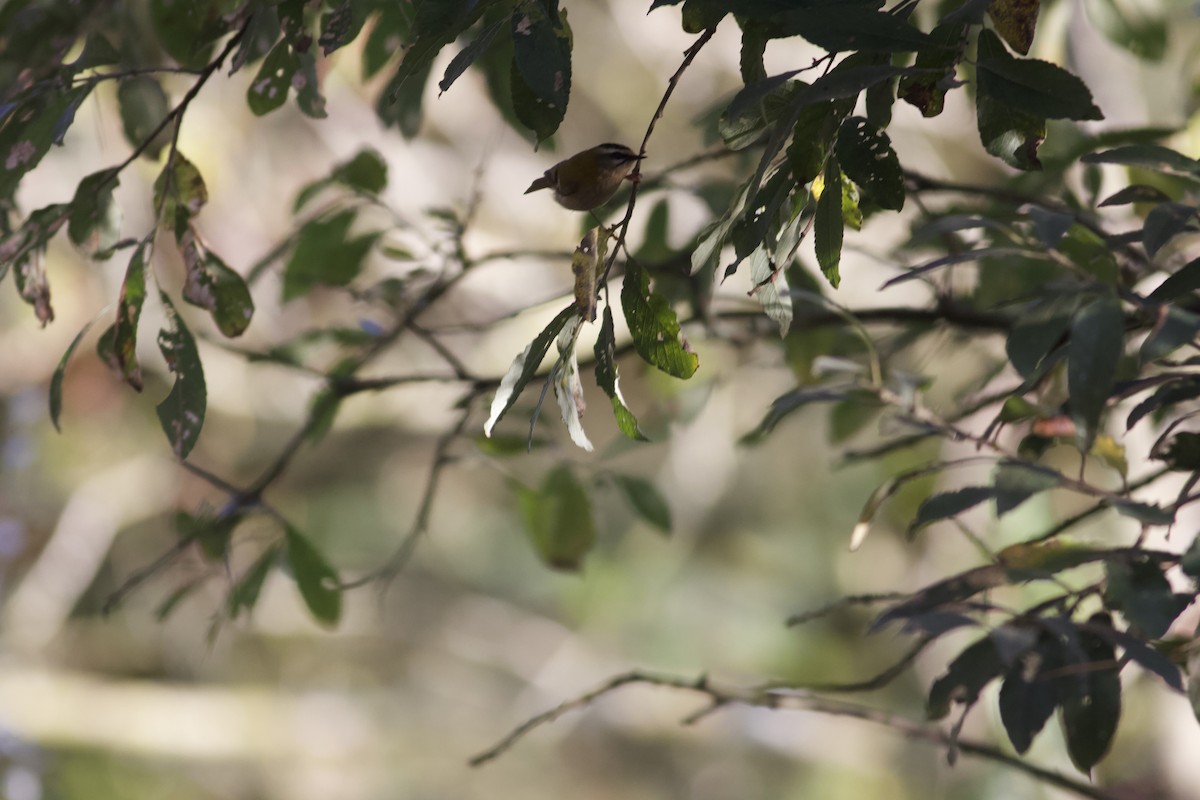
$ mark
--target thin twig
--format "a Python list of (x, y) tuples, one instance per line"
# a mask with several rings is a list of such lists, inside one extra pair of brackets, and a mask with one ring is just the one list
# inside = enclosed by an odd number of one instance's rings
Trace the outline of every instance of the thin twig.
[(542, 725), (552, 722), (570, 711), (583, 708), (608, 694), (628, 685), (640, 684), (697, 693), (708, 698), (712, 710), (734, 705), (806, 711), (833, 716), (853, 718), (882, 725), (910, 739), (930, 742), (962, 753), (998, 763), (1024, 773), (1033, 779), (1092, 800), (1118, 800), (1115, 796), (1099, 788), (1027, 762), (992, 745), (959, 738), (934, 725), (920, 723), (858, 704), (821, 697), (806, 691), (792, 692), (772, 691), (761, 687), (741, 688), (715, 683), (703, 675), (694, 679), (635, 670), (615, 676), (593, 690), (566, 701), (521, 723), (495, 745), (471, 758), (469, 762), (472, 766), (480, 766), (499, 757), (526, 735)]

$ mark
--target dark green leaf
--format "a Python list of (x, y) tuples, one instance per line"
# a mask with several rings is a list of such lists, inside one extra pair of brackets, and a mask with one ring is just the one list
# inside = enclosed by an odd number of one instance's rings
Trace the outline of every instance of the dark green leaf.
[(530, 538), (540, 558), (552, 569), (576, 571), (581, 567), (584, 558), (594, 545), (596, 534), (590, 502), (586, 491), (567, 467), (559, 465), (550, 471), (539, 490), (518, 487), (518, 499)]
[(264, 115), (284, 105), (300, 62), (286, 40), (281, 39), (270, 52), (262, 63), (256, 76), (247, 90), (247, 103), (252, 112), (258, 116)]
[(1014, 461), (1004, 461), (997, 465), (994, 475), (994, 487), (997, 516), (1002, 516), (1022, 504), (1035, 494), (1051, 489), (1059, 485), (1061, 476), (1052, 469)]
[(940, 520), (952, 518), (993, 497), (996, 493), (992, 487), (974, 486), (948, 492), (933, 495), (922, 502), (909, 528), (910, 534), (920, 528)]
[(306, 294), (316, 285), (346, 286), (360, 274), (367, 255), (380, 235), (377, 231), (351, 237), (349, 231), (356, 218), (356, 210), (346, 209), (327, 217), (318, 218), (305, 224), (299, 231), (295, 247), (284, 269), (283, 282), (283, 298), (285, 302)]
[(302, 598), (315, 619), (323, 625), (332, 626), (338, 622), (342, 608), (342, 600), (339, 577), (325, 559), (297, 529), (288, 524), (285, 531), (288, 562)]
[(698, 357), (691, 351), (682, 335), (677, 317), (668, 300), (650, 289), (650, 280), (648, 272), (631, 260), (627, 265), (621, 292), (621, 302), (635, 348), (644, 360), (667, 374), (683, 379), (691, 378), (698, 367)]
[(1142, 239), (1147, 252), (1152, 257), (1173, 238), (1190, 227), (1194, 230), (1197, 217), (1197, 208), (1180, 203), (1169, 202), (1158, 205), (1150, 211), (1144, 222)]
[(507, 20), (498, 20), (484, 27), (482, 31), (452, 59), (438, 85), (441, 92), (447, 91), (450, 87), (491, 45), (499, 33), (507, 27)]
[(66, 368), (75, 350), (93, 323), (89, 322), (80, 330), (65, 350), (52, 376), (48, 394), (49, 413), (51, 421), (56, 431), (62, 432), (59, 421), (62, 408), (63, 385)]
[(166, 326), (159, 332), (158, 345), (170, 371), (175, 374), (175, 381), (169, 394), (156, 408), (161, 426), (178, 458), (185, 459), (192, 449), (202, 429), (206, 410), (206, 389), (205, 380), (195, 341), (167, 295), (159, 291), (166, 319)]
[(915, 51), (936, 50), (942, 46), (928, 35), (911, 25), (902, 17), (881, 11), (866, 3), (839, 2), (799, 8), (782, 12), (773, 19), (772, 36), (784, 37), (799, 35), (822, 49), (833, 52), (861, 51)]
[(137, 360), (137, 334), (141, 311), (146, 294), (145, 273), (153, 252), (153, 235), (139, 242), (130, 260), (122, 286), (118, 306), (116, 320), (111, 329), (112, 359), (110, 364), (130, 386), (140, 392), (143, 387), (141, 370)]
[(966, 648), (951, 663), (944, 674), (935, 681), (931, 688), (927, 702), (927, 715), (930, 720), (940, 720), (949, 714), (953, 702), (969, 706), (973, 705), (986, 685), (1004, 673), (1005, 667), (990, 636), (984, 637)]
[[(559, 11), (557, 3), (543, 4), (521, 4), (514, 11), (512, 21), (514, 104), (517, 100), (517, 83), (521, 84), (529, 93), (524, 104), (531, 98), (539, 109), (537, 127), (529, 126), (537, 135), (539, 142), (554, 132), (565, 115), (571, 88), (571, 60), (572, 36), (564, 12)], [(549, 120), (554, 118), (558, 120), (550, 127)]]
[(929, 37), (943, 46), (918, 50), (912, 73), (901, 77), (897, 92), (899, 97), (918, 109), (924, 117), (934, 117), (942, 112), (948, 84), (953, 77), (956, 66), (961, 59), (966, 41), (966, 26), (944, 22), (933, 29)]
[(1172, 438), (1166, 452), (1161, 458), (1167, 462), (1173, 470), (1190, 471), (1200, 471), (1200, 433), (1184, 431), (1175, 434)]
[(386, 188), (388, 180), (387, 163), (379, 153), (372, 148), (364, 148), (348, 161), (337, 166), (332, 173), (332, 178), (350, 189), (372, 195), (377, 195)]
[(1195, 179), (1200, 178), (1200, 162), (1169, 148), (1152, 144), (1132, 144), (1101, 152), (1084, 155), (1081, 160), (1085, 163), (1108, 163), (1147, 169), (1165, 174)]
[(1049, 673), (1062, 660), (1052, 639), (1044, 637), (1036, 650), (1024, 654), (1013, 666), (1005, 677), (999, 693), (999, 712), (1006, 732), (1017, 753), (1024, 754), (1030, 747), (1034, 738), (1043, 728), (1058, 704), (1058, 694), (1055, 682)]
[(1158, 308), (1158, 317), (1150, 334), (1141, 344), (1140, 359), (1145, 365), (1169, 355), (1185, 344), (1189, 344), (1195, 341), (1196, 333), (1200, 333), (1200, 316), (1173, 305)]
[(104, 170), (85, 177), (79, 184), (72, 201), (67, 233), (73, 243), (91, 253), (101, 252), (109, 249), (119, 239), (119, 225), (120, 213), (113, 199), (113, 193), (118, 184), (117, 174), (111, 170)]
[(1156, 187), (1143, 184), (1133, 184), (1118, 191), (1099, 203), (1099, 207), (1109, 207), (1125, 205), (1132, 203), (1160, 203), (1171, 199)]
[(618, 384), (619, 377), (615, 357), (616, 346), (613, 316), (611, 306), (606, 305), (600, 331), (595, 344), (594, 351), (596, 360), (595, 375), (597, 384), (610, 399), (619, 430), (629, 438), (641, 441), (647, 441), (647, 437), (641, 431), (636, 418), (626, 406)]
[(322, 439), (332, 428), (338, 412), (341, 408), (342, 396), (336, 392), (326, 389), (316, 392), (310, 403), (308, 414), (307, 437), (310, 443), (314, 444)]
[(67, 129), (73, 121), (75, 112), (91, 90), (91, 84), (86, 84), (66, 91), (48, 91), (36, 94), (8, 112), (0, 129), (0, 164), (4, 167), (0, 172), (0, 199), (11, 199), (24, 175), (38, 165), (52, 143), (61, 143)]
[(1184, 554), (1180, 562), (1181, 570), (1188, 576), (1194, 579), (1200, 579), (1200, 534), (1197, 533), (1188, 549)]
[(173, 0), (150, 0), (150, 17), (160, 44), (172, 58), (182, 66), (195, 69), (201, 68), (207, 64), (212, 53), (214, 43), (226, 30), (220, 1), (216, 0), (192, 0), (181, 4)]
[(1170, 275), (1148, 296), (1149, 300), (1161, 303), (1165, 303), (1183, 297), (1200, 289), (1200, 257), (1197, 257), (1184, 265)]
[[(364, 80), (373, 77), (395, 56), (401, 54), (403, 46), (408, 39), (410, 28), (407, 9), (401, 5), (385, 3), (380, 8), (362, 51), (362, 71)], [(384, 102), (390, 102), (385, 97)]]
[(1126, 500), (1114, 501), (1113, 506), (1118, 513), (1136, 520), (1145, 525), (1152, 525), (1161, 526), (1174, 524), (1175, 514), (1171, 509), (1152, 504)]
[(840, 283), (839, 267), (844, 231), (842, 207), (841, 175), (837, 160), (830, 157), (826, 163), (822, 190), (816, 206), (814, 226), (815, 246), (818, 263), (822, 272), (833, 288), (837, 288)]
[(857, 390), (854, 385), (839, 385), (835, 386), (803, 387), (789, 391), (775, 399), (759, 425), (742, 439), (742, 444), (756, 444), (761, 441), (784, 419), (795, 411), (817, 402), (839, 402), (849, 400), (851, 405), (860, 406), (871, 398), (868, 393)]
[(409, 72), (398, 72), (379, 97), (376, 106), (377, 115), (386, 127), (396, 127), (406, 139), (411, 139), (419, 132), (422, 120), (424, 91), (432, 68), (432, 62), (420, 70)]
[(271, 568), (277, 561), (282, 551), (282, 546), (275, 544), (269, 547), (248, 567), (229, 592), (228, 601), (228, 611), (230, 618), (236, 619), (242, 611), (250, 612), (256, 606), (262, 587)]
[(1170, 381), (1162, 386), (1149, 397), (1137, 405), (1130, 413), (1126, 422), (1126, 430), (1130, 429), (1145, 416), (1162, 408), (1174, 405), (1200, 397), (1200, 378), (1187, 377)]
[[(159, 81), (151, 76), (134, 76), (119, 83), (117, 98), (124, 134), (130, 145), (136, 147), (141, 146), (166, 117), (170, 109), (168, 98)], [(151, 160), (157, 160), (162, 150), (170, 141), (168, 130), (162, 130), (142, 153)]]
[(981, 89), (976, 99), (977, 123), (981, 141), (988, 153), (999, 158), (1012, 167), (1023, 170), (1039, 170), (1042, 166), (1038, 156), (1038, 151), (1046, 136), (1046, 118), (1023, 108), (1011, 105)]
[(1096, 120), (1104, 117), (1093, 102), (1090, 91), (1080, 79), (1055, 64), (1034, 59), (1018, 59), (1010, 56), (995, 33), (985, 29), (978, 34), (977, 81), (980, 96), (988, 96), (1019, 111), (1046, 119)]
[(903, 171), (887, 134), (862, 117), (849, 117), (839, 128), (837, 140), (837, 157), (840, 167), (849, 178), (869, 193), (872, 199), (882, 208), (896, 210), (903, 209), (905, 195)]
[[(1080, 632), (1080, 643), (1089, 662), (1077, 666), (1079, 673), (1077, 680), (1063, 682), (1064, 692), (1061, 709), (1061, 723), (1067, 743), (1068, 754), (1077, 768), (1086, 773), (1107, 754), (1116, 730), (1121, 710), (1121, 685), (1115, 653), (1112, 645), (1100, 636), (1086, 630)], [(1092, 618), (1107, 618), (1102, 613)]]
[(625, 475), (614, 475), (617, 486), (621, 489), (631, 506), (641, 518), (664, 533), (669, 534), (671, 530), (671, 518), (670, 509), (665, 499), (654, 484), (641, 478)]
[(801, 184), (809, 183), (821, 174), (827, 161), (839, 123), (848, 111), (848, 102), (825, 101), (807, 106), (800, 111), (794, 128), (792, 141), (787, 150), (788, 163), (795, 181)]
[(1125, 323), (1120, 301), (1113, 295), (1105, 294), (1077, 311), (1072, 323), (1068, 360), (1068, 386), (1072, 416), (1075, 421), (1079, 446), (1082, 452), (1088, 452), (1095, 437), (1115, 380), (1118, 363), (1123, 353), (1125, 338)]
[(1148, 559), (1133, 560), (1111, 559), (1106, 563), (1106, 585), (1104, 597), (1106, 607), (1122, 613), (1130, 625), (1150, 639), (1160, 639), (1166, 634), (1171, 624), (1193, 599), (1191, 595), (1177, 594), (1172, 592), (1171, 586), (1158, 563)]

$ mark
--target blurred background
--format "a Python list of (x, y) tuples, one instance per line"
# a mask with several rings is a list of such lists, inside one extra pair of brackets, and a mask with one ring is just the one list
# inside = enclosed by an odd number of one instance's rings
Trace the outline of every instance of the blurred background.
[[(0, 289), (0, 794), (9, 800), (140, 798), (646, 798), (1066, 798), (1021, 773), (966, 758), (949, 768), (944, 750), (860, 721), (797, 712), (726, 708), (687, 726), (680, 722), (706, 705), (702, 696), (662, 688), (628, 687), (536, 730), (497, 760), (475, 769), (466, 763), (524, 720), (633, 667), (748, 686), (765, 680), (844, 681), (868, 678), (898, 659), (910, 642), (892, 629), (866, 636), (870, 610), (847, 610), (795, 629), (787, 617), (852, 594), (911, 590), (980, 558), (973, 545), (949, 525), (905, 542), (906, 521), (932, 484), (914, 486), (885, 507), (863, 549), (848, 552), (849, 534), (869, 493), (888, 476), (934, 456), (933, 445), (875, 461), (847, 462), (845, 450), (868, 447), (880, 436), (877, 420), (840, 420), (818, 406), (795, 416), (758, 447), (738, 445), (777, 395), (796, 384), (795, 362), (768, 335), (744, 342), (687, 328), (701, 371), (685, 383), (622, 360), (622, 388), (653, 444), (624, 441), (593, 386), (585, 424), (597, 453), (575, 450), (552, 410), (540, 418), (535, 451), (502, 458), (477, 445), (482, 414), (453, 445), (416, 556), (396, 580), (347, 592), (342, 622), (331, 631), (314, 624), (289, 577), (273, 571), (250, 618), (224, 620), (229, 580), (195, 551), (155, 574), (109, 615), (100, 612), (111, 594), (175, 543), (174, 511), (220, 507), (224, 495), (176, 465), (154, 415), (170, 378), (157, 366), (138, 396), (93, 355), (99, 325), (89, 332), (66, 373), (61, 434), (48, 421), (47, 386), (63, 352), (85, 323), (112, 313), (125, 259), (92, 264), (59, 236), (46, 256), (56, 319), (44, 329), (10, 287)], [(502, 120), (473, 70), (442, 95), (430, 81), (419, 135), (408, 141), (380, 124), (373, 108), (382, 81), (360, 81), (360, 39), (320, 65), (329, 118), (315, 122), (288, 106), (257, 119), (244, 103), (252, 69), (212, 79), (187, 112), (179, 147), (204, 175), (211, 199), (197, 222), (211, 248), (242, 274), (290, 233), (296, 191), (367, 146), (383, 155), (389, 169), (385, 239), (430, 257), (402, 264), (373, 254), (365, 282), (427, 270), (447, 238), (430, 210), (476, 208), (462, 244), (481, 263), (427, 318), (474, 374), (497, 377), (571, 294), (570, 257), (583, 223), (544, 194), (521, 195), (528, 183), (562, 156), (607, 140), (636, 145), (692, 37), (681, 32), (677, 7), (646, 14), (646, 0), (564, 3), (575, 35), (571, 105), (553, 150), (536, 150)], [(350, 579), (388, 559), (414, 522), (439, 434), (453, 424), (460, 387), (435, 381), (351, 397), (327, 438), (301, 451), (267, 496)], [(1168, 22), (1173, 35), (1160, 62), (1139, 61), (1097, 31), (1098, 2), (1047, 3), (1032, 55), (1068, 65), (1092, 87), (1109, 127), (1178, 126), (1177, 148), (1200, 156), (1195, 107), (1197, 29), (1190, 5), (1149, 0), (1128, 7)], [(201, 340), (210, 411), (191, 462), (234, 482), (253, 479), (301, 425), (320, 377), (231, 353), (194, 308), (183, 312)], [(1137, 797), (1200, 797), (1199, 730), (1189, 704), (1129, 669), (1122, 731), (1097, 776)], [(649, 146), (648, 175), (713, 147), (711, 119), (738, 87), (739, 33), (729, 19), (683, 77)], [(512, 485), (538, 485), (549, 468), (565, 460), (592, 493), (599, 543), (577, 575), (548, 571), (527, 539)], [(929, 122), (901, 103), (889, 132), (904, 166), (961, 182), (997, 182), (1002, 168), (982, 151), (969, 106), (953, 93), (944, 116)], [(66, 139), (25, 181), (18, 199), (23, 210), (70, 198), (79, 179), (128, 155), (109, 83), (91, 95)], [(237, 346), (262, 351), (317, 325), (378, 326), (378, 307), (331, 291), (283, 304), (277, 268), (255, 284), (256, 319)], [(837, 301), (853, 309), (916, 302), (925, 295), (913, 284), (879, 294), (906, 219), (890, 214), (849, 236)], [(712, 217), (697, 188), (737, 180), (747, 165), (727, 159), (680, 172), (640, 199), (630, 240), (639, 242), (650, 210), (666, 202), (669, 245), (684, 246)], [(976, 387), (1001, 341), (946, 337), (903, 366), (932, 378), (931, 406)], [(857, 699), (920, 720), (925, 691), (967, 639), (951, 636), (888, 688)], [(1047, 527), (1072, 508), (1070, 499), (1048, 492), (998, 522), (981, 509), (973, 524), (995, 549)], [(151, 228), (150, 187), (161, 166), (144, 160), (124, 172), (117, 194), (127, 237)], [(669, 537), (636, 516), (612, 484), (615, 473), (651, 480), (667, 499), (674, 520)], [(230, 568), (239, 573), (279, 530), (258, 517), (237, 528)], [(442, 366), (426, 345), (403, 342), (373, 366), (383, 376)], [(1007, 748), (992, 697), (973, 711), (963, 734)], [(791, 39), (768, 49), (769, 73), (808, 64), (817, 52)], [(1030, 751), (1032, 762), (1071, 773), (1054, 723)], [(718, 288), (722, 308), (756, 310), (745, 273)], [(1130, 541), (1134, 530), (1102, 516), (1085, 533), (1098, 542)], [(503, 436), (525, 436), (536, 389), (499, 426)], [(154, 268), (167, 288), (179, 287), (180, 264), (163, 254)], [(158, 612), (177, 589), (205, 577), (163, 620)], [(142, 335), (142, 363), (160, 365), (152, 336)], [(184, 75), (165, 84), (174, 101), (191, 85)], [(797, 340), (819, 353), (825, 332)], [(448, 47), (433, 67), (438, 77), (456, 50)]]

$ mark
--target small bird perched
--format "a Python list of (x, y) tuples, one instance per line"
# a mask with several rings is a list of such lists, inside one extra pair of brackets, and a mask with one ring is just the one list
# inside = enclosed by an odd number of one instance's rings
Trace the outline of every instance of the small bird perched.
[(525, 194), (548, 188), (553, 189), (554, 199), (564, 208), (577, 211), (589, 211), (606, 203), (616, 192), (622, 180), (626, 179), (643, 156), (635, 153), (627, 146), (616, 143), (604, 143), (569, 157), (549, 169), (526, 190)]

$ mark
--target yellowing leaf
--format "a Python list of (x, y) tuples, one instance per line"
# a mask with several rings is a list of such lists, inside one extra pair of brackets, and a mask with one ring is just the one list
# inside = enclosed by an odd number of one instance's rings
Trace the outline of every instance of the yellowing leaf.
[(1027, 55), (1034, 38), (1040, 5), (1040, 0), (991, 0), (988, 4), (988, 14), (1001, 37), (1015, 50), (1023, 55)]

